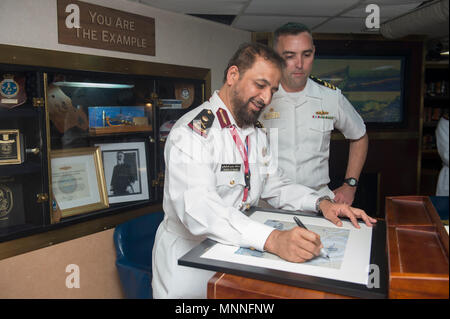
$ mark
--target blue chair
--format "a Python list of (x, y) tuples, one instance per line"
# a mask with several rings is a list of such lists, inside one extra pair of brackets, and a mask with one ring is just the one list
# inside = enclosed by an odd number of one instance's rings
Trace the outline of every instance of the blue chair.
[(430, 196), (430, 199), (441, 219), (447, 221), (448, 224), (449, 216), (449, 196)]
[(116, 266), (118, 270), (120, 281), (126, 298), (135, 299), (152, 299), (152, 290), (151, 286), (152, 274), (152, 251), (157, 229), (164, 216), (164, 212), (155, 212), (131, 220), (121, 224), (116, 227), (114, 233), (114, 243), (116, 251)]

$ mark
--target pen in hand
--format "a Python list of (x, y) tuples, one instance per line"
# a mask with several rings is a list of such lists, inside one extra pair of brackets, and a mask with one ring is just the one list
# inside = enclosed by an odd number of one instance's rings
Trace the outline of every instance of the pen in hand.
[[(296, 223), (298, 226), (307, 230), (308, 230), (304, 224), (295, 216), (293, 218)], [(324, 248), (323, 247), (320, 251), (320, 256), (325, 258), (330, 259), (330, 258), (328, 254)]]

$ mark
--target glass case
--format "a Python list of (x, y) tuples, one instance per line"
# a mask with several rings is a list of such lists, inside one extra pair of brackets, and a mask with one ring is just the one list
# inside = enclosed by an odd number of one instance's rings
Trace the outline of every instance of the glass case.
[(0, 238), (9, 238), (17, 232), (26, 233), (49, 223), (49, 218), (46, 207), (48, 192), (48, 186), (47, 147), (45, 137), (46, 132), (43, 99), (44, 92), (41, 79), (43, 74), (33, 69), (0, 64), (0, 174)]
[(156, 158), (154, 108), (157, 100), (151, 98), (158, 93), (152, 91), (154, 80), (146, 78), (135, 78), (110, 74), (96, 74), (85, 72), (55, 71), (47, 73), (47, 107), (49, 116), (51, 180), (50, 189), (50, 197), (52, 201), (52, 221), (57, 222), (63, 218), (115, 208), (122, 206), (127, 207), (145, 202), (153, 202), (158, 200), (155, 181), (157, 167), (153, 159)]
[[(205, 98), (205, 79), (201, 75), (193, 78), (160, 76), (143, 72), (109, 72), (105, 66), (96, 67), (92, 70), (42, 66), (27, 66), (2, 63), (0, 67), (2, 90), (0, 109), (0, 242), (100, 217), (126, 212), (162, 202), (164, 177), (164, 150), (165, 140), (176, 120), (188, 111), (201, 104)], [(109, 62), (123, 62), (123, 60), (109, 58)]]

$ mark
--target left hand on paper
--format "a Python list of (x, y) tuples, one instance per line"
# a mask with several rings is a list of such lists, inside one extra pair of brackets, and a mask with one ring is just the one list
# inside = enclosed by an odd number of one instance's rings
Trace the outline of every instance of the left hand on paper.
[(342, 221), (337, 217), (348, 217), (352, 223), (356, 228), (360, 228), (357, 221), (358, 218), (363, 220), (367, 226), (371, 227), (377, 222), (376, 219), (370, 217), (366, 214), (364, 210), (352, 207), (346, 204), (338, 203), (334, 203), (327, 200), (323, 200), (320, 204), (319, 208), (323, 213), (324, 217), (326, 218), (336, 225), (340, 227), (342, 226)]

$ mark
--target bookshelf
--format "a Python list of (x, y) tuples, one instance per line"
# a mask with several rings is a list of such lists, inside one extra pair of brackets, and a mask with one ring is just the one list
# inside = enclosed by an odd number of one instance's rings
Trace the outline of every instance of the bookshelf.
[(449, 92), (448, 87), (449, 83), (448, 70), (448, 60), (443, 61), (426, 61), (425, 66), (423, 109), (421, 123), (421, 165), (420, 194), (425, 195), (435, 195), (436, 186), (438, 177), (442, 164), (436, 145), (436, 140), (435, 131), (440, 118), (449, 111)]

